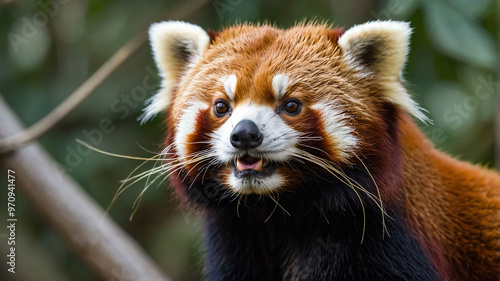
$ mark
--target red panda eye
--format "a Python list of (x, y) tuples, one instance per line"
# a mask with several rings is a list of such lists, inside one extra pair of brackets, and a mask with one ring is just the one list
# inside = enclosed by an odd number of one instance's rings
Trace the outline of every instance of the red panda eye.
[(299, 101), (295, 99), (291, 99), (289, 100), (288, 100), (284, 103), (283, 110), (290, 115), (294, 115), (298, 114), (301, 108), (301, 105)]
[(216, 116), (221, 117), (225, 115), (225, 114), (229, 112), (229, 105), (223, 100), (217, 100), (214, 107), (214, 112)]

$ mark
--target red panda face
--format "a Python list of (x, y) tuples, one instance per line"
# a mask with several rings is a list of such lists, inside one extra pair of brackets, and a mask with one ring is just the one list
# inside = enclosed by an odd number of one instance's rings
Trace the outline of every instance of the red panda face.
[(345, 33), (322, 25), (302, 25), (285, 31), (267, 26), (238, 26), (224, 30), (212, 40), (201, 28), (185, 23), (169, 22), (154, 25), (150, 31), (154, 54), (164, 80), (163, 87), (145, 111), (146, 119), (168, 108), (169, 133), (167, 140), (173, 160), (180, 165), (187, 181), (203, 180), (207, 173), (219, 184), (236, 194), (263, 194), (290, 191), (303, 182), (301, 174), (310, 172), (316, 174), (318, 170), (339, 169), (350, 164), (359, 155), (370, 153), (375, 148), (377, 135), (383, 134), (384, 105), (389, 103), (400, 107), (421, 118), (423, 117), (401, 82), (400, 73), (406, 57), (409, 28), (407, 24), (391, 22), (377, 22), (355, 27)]

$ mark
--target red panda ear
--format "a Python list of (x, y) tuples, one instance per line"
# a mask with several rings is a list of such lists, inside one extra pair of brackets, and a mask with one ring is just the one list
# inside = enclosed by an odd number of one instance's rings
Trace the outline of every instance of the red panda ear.
[(399, 106), (422, 121), (429, 121), (427, 117), (423, 114), (421, 109), (411, 97), (402, 82), (401, 74), (404, 67), (409, 50), (409, 41), (412, 30), (408, 22), (386, 21), (375, 21), (355, 26), (348, 30), (340, 37), (338, 42), (343, 52), (344, 58), (348, 64), (362, 72), (375, 75), (385, 88), (383, 92), (385, 99)]
[(169, 21), (152, 24), (149, 30), (149, 36), (154, 58), (162, 78), (162, 89), (153, 97), (148, 101), (149, 103), (140, 118), (142, 123), (146, 121), (167, 108), (172, 98), (171, 93), (172, 88), (178, 81), (182, 72), (186, 71), (190, 66), (197, 62), (210, 43), (210, 37), (201, 27), (184, 22), (176, 21)]

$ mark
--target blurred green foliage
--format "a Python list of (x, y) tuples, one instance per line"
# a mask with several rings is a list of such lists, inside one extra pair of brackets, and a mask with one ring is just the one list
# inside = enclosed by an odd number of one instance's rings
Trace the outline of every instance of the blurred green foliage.
[[(404, 75), (412, 92), (435, 124), (421, 126), (438, 148), (462, 159), (489, 166), (493, 166), (493, 118), (495, 110), (497, 78), (494, 71), (499, 59), (496, 38), (495, 2), (491, 0), (427, 0), (285, 1), (215, 0), (187, 20), (203, 27), (216, 30), (239, 21), (267, 21), (285, 28), (304, 18), (326, 20), (345, 27), (370, 20), (381, 19), (408, 20), (414, 29), (409, 60)], [(0, 33), (3, 39), (0, 45), (0, 93), (28, 126), (40, 119), (63, 100), (120, 47), (152, 21), (164, 15), (175, 5), (187, 1), (151, 1), (42, 0), (38, 1), (0, 1)], [(136, 120), (144, 100), (156, 91), (145, 82), (158, 84), (158, 78), (149, 48), (145, 46), (129, 61), (108, 79), (87, 101), (40, 141), (49, 152), (98, 204), (106, 209), (121, 181), (140, 163), (107, 156), (81, 149), (74, 140), (78, 138), (111, 152), (144, 157), (159, 149), (165, 126), (157, 119), (141, 127)], [(145, 185), (139, 182), (126, 191), (112, 207), (110, 214), (152, 257), (175, 280), (201, 280), (202, 276), (201, 224), (195, 215), (179, 208), (162, 182), (155, 184), (148, 190), (134, 219), (130, 221), (132, 203)], [(24, 202), (19, 193), (18, 271), (14, 278), (0, 270), (0, 280), (98, 280), (62, 242), (34, 210)], [(6, 201), (2, 192), (0, 200)]]

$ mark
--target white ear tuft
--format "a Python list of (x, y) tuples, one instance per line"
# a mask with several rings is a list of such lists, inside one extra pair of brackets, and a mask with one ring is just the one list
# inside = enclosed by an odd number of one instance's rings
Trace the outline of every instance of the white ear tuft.
[(423, 122), (431, 121), (423, 113), (421, 108), (418, 105), (411, 97), (402, 83), (402, 79), (401, 74), (405, 64), (409, 50), (409, 41), (412, 30), (408, 22), (388, 21), (374, 21), (363, 24), (354, 26), (343, 34), (339, 40), (339, 45), (343, 51), (345, 60), (354, 68), (360, 71), (361, 75), (368, 74), (374, 74), (381, 83), (385, 86), (384, 93), (386, 99), (391, 102), (399, 106)]
[(183, 72), (188, 69), (197, 62), (210, 43), (210, 36), (199, 26), (179, 21), (168, 21), (152, 24), (149, 30), (149, 36), (154, 58), (162, 78), (162, 88), (157, 94), (147, 101), (148, 106), (143, 110), (144, 112), (139, 118), (142, 123), (150, 119), (167, 108), (170, 103), (172, 96), (171, 92), (173, 87), (179, 80)]

